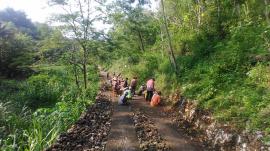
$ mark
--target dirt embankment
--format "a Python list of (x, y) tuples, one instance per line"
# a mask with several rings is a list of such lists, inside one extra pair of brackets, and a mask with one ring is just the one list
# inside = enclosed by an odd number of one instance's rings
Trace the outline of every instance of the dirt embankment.
[(263, 135), (262, 133), (250, 134), (245, 132), (241, 132), (237, 131), (229, 125), (218, 123), (214, 118), (210, 112), (201, 110), (197, 108), (195, 101), (184, 98), (179, 96), (175, 101), (175, 107), (170, 114), (174, 117), (174, 122), (180, 129), (184, 130), (188, 134), (198, 139), (203, 142), (208, 142), (205, 144), (213, 150), (232, 151), (270, 151), (270, 147), (262, 143), (262, 139)]

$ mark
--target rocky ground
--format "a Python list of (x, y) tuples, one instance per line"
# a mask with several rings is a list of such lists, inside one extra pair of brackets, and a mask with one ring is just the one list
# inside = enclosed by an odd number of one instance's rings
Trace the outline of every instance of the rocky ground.
[(150, 107), (149, 102), (146, 102), (142, 96), (135, 96), (128, 106), (119, 106), (117, 102), (118, 98), (113, 96), (110, 90), (110, 86), (105, 77), (106, 73), (101, 72), (101, 90), (99, 95), (97, 96), (96, 101), (66, 133), (60, 135), (57, 140), (47, 151), (114, 151), (135, 151), (139, 150), (146, 151), (206, 151), (222, 150), (227, 151), (235, 150), (248, 151), (255, 150), (270, 151), (270, 147), (265, 147), (252, 142), (253, 138), (248, 141), (242, 138), (250, 138), (240, 134), (238, 135), (232, 131), (227, 131), (222, 127), (216, 125), (209, 112), (198, 110), (192, 101), (188, 101), (176, 96), (174, 108), (167, 108), (163, 106), (155, 107)]
[[(138, 122), (143, 124), (138, 126), (141, 127), (146, 127), (146, 129), (150, 127), (151, 128), (155, 130), (162, 139), (162, 143), (163, 141), (167, 147), (162, 149), (164, 150), (181, 151), (196, 151), (201, 150), (199, 151), (208, 150), (203, 148), (202, 142), (201, 142), (196, 139), (195, 139), (189, 135), (185, 134), (186, 132), (179, 129), (178, 130), (178, 126), (174, 124), (175, 118), (174, 116), (170, 116), (169, 113), (174, 113), (174, 111), (167, 111), (165, 107), (164, 106), (152, 107), (148, 104), (150, 103), (145, 101), (144, 100), (142, 96), (135, 96), (132, 103), (132, 107), (134, 111), (139, 111), (139, 113), (135, 112), (135, 115), (140, 115), (141, 118), (136, 118), (142, 120), (142, 122)], [(134, 119), (135, 123), (137, 122)], [(155, 133), (154, 131), (154, 135), (156, 135)]]
[(230, 151), (270, 151), (270, 146), (262, 143), (262, 140), (263, 134), (259, 132), (254, 134), (243, 131), (236, 130), (234, 127), (229, 124), (215, 121), (213, 115), (208, 111), (197, 108), (196, 101), (190, 100), (185, 98), (181, 96), (181, 97), (176, 100), (175, 105), (170, 111), (166, 112), (168, 117), (171, 117), (172, 120), (177, 129), (184, 132), (185, 135), (192, 137), (193, 141), (197, 141), (201, 142), (203, 149), (213, 151), (215, 150)]
[(193, 124), (183, 119), (181, 114), (179, 113), (177, 109), (175, 109), (166, 112), (167, 116), (171, 118), (172, 119), (172, 123), (176, 128), (179, 132), (181, 132), (187, 137), (188, 137), (195, 142), (200, 142), (201, 146), (205, 149), (202, 150), (213, 151), (217, 151), (221, 149), (218, 147), (213, 147), (210, 142), (206, 140), (205, 135), (203, 131), (195, 127), (194, 126)]
[(148, 151), (191, 151), (204, 150), (199, 142), (192, 140), (189, 136), (177, 131), (172, 122), (173, 121), (171, 117), (166, 115), (163, 107), (150, 108), (149, 103), (144, 101), (143, 97), (139, 96), (134, 97), (129, 106), (119, 106), (117, 103), (118, 97), (114, 97), (111, 92), (104, 75), (107, 75), (102, 72), (101, 75), (101, 81), (102, 81), (100, 94), (97, 96), (95, 104), (89, 107), (86, 113), (84, 113), (78, 121), (65, 133), (61, 134), (57, 140), (47, 151), (115, 151), (135, 151), (139, 150)]
[(61, 134), (54, 145), (47, 149), (47, 151), (82, 151), (82, 150), (87, 151), (99, 151), (104, 150), (106, 143), (108, 134), (110, 130), (111, 124), (112, 106), (110, 101), (104, 96), (100, 96), (96, 101), (96, 103), (88, 108), (87, 112), (69, 129), (67, 133)]
[(142, 113), (138, 111), (135, 111), (134, 114), (133, 118), (136, 132), (140, 143), (140, 149), (144, 151), (167, 151), (171, 149), (166, 145), (166, 144), (164, 140), (160, 134), (159, 134), (158, 130), (154, 124), (147, 116)]

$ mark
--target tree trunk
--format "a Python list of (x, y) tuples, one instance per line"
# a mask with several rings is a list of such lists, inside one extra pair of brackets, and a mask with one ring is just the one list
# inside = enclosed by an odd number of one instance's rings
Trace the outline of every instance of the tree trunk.
[(162, 30), (162, 26), (160, 26), (160, 31), (161, 43), (162, 49), (161, 50), (162, 58), (164, 58), (164, 49), (165, 51), (164, 46), (164, 38)]
[(197, 21), (198, 19), (197, 27), (200, 27), (201, 23), (201, 11), (200, 0), (197, 0), (198, 9), (197, 10)]
[(79, 81), (78, 82), (78, 77), (77, 68), (75, 64), (74, 63), (73, 68), (74, 72), (75, 82), (78, 88), (80, 88)]
[(178, 69), (174, 53), (171, 40), (170, 34), (168, 28), (167, 19), (166, 17), (164, 4), (163, 0), (161, 0), (162, 10), (164, 22), (165, 30), (167, 35), (169, 47), (169, 51), (171, 58), (172, 63), (176, 74), (180, 74), (178, 72)]
[(237, 1), (236, 6), (236, 8), (238, 17), (242, 16), (241, 15), (241, 8), (239, 3)]
[(87, 88), (87, 74), (86, 63), (83, 64), (83, 68), (84, 82), (84, 86), (86, 90)]
[(87, 89), (87, 53), (86, 55), (87, 51), (85, 46), (83, 46), (83, 54), (84, 52), (83, 57), (84, 57), (83, 60), (83, 70), (84, 84), (85, 89)]
[(220, 0), (218, 0), (216, 1), (217, 5), (217, 9), (218, 13), (217, 11), (218, 15), (218, 20), (219, 24), (221, 19), (220, 18), (221, 14), (220, 16), (221, 12), (221, 10), (220, 6), (221, 8), (220, 4)]
[(219, 37), (220, 39), (224, 39), (225, 38), (225, 34), (222, 23), (221, 12), (221, 4), (220, 0), (216, 0), (217, 12), (217, 22), (218, 20), (217, 28), (219, 33)]
[(138, 29), (138, 35), (140, 42), (142, 52), (143, 51), (145, 51), (144, 43), (143, 42), (143, 38), (141, 33)]
[(264, 2), (266, 7), (265, 8), (265, 15), (267, 23), (270, 24), (269, 13), (269, 8), (268, 10), (269, 5), (269, 1), (268, 0), (264, 0)]
[[(80, 88), (78, 77), (77, 67), (75, 57), (72, 52), (72, 62), (74, 62), (73, 65), (73, 71), (75, 79), (75, 82), (78, 88)], [(75, 50), (75, 48), (72, 49)]]

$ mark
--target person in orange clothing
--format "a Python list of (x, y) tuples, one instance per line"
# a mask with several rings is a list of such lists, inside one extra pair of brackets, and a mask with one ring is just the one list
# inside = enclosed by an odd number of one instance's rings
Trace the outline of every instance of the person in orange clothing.
[(157, 106), (160, 104), (161, 96), (160, 98), (161, 93), (159, 90), (158, 92), (154, 94), (151, 100), (150, 104), (152, 107)]

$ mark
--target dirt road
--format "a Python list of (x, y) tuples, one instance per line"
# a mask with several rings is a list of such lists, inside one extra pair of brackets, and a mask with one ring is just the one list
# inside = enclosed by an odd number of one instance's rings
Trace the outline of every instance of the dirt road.
[[(97, 98), (96, 103), (90, 107), (84, 115), (65, 133), (60, 136), (54, 145), (47, 149), (48, 151), (59, 150), (94, 151), (102, 150), (109, 151), (135, 151), (139, 150), (148, 151), (165, 151), (169, 150), (174, 151), (200, 151), (204, 150), (201, 144), (192, 140), (174, 127), (171, 119), (165, 113), (163, 107), (156, 107), (154, 108), (150, 107), (148, 102), (145, 102), (143, 97), (135, 96), (129, 106), (119, 106), (117, 103), (118, 97), (112, 97), (111, 92), (106, 89), (103, 84), (102, 92)], [(101, 80), (104, 84), (106, 81), (106, 72), (101, 72)]]
[(113, 108), (112, 125), (110, 133), (108, 138), (108, 142), (106, 146), (106, 151), (135, 151), (139, 150), (139, 144), (136, 135), (132, 118), (131, 111), (131, 106), (119, 106), (117, 103), (116, 97), (113, 102)]
[(165, 139), (165, 143), (170, 147), (170, 150), (175, 151), (199, 151), (203, 150), (198, 142), (194, 142), (189, 138), (181, 132), (173, 125), (172, 121), (173, 120), (166, 115), (168, 114), (165, 114), (164, 107), (150, 107), (149, 102), (146, 102), (143, 97), (137, 96), (133, 98), (132, 107), (133, 109), (138, 110), (149, 117), (154, 123), (158, 130), (161, 135)]

